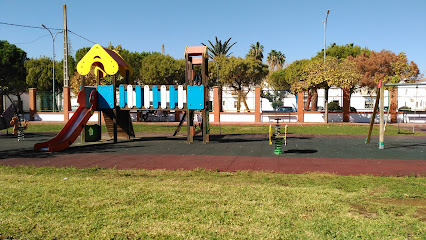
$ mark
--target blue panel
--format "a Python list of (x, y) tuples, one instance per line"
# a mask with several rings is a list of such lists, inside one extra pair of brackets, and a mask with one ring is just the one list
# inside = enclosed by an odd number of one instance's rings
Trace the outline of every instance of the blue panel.
[(90, 95), (92, 91), (96, 90), (96, 87), (92, 86), (87, 86), (83, 89), (85, 90), (86, 102), (86, 107), (89, 108), (93, 105), (90, 102)]
[(204, 109), (204, 86), (202, 85), (200, 86), (187, 86), (187, 108), (190, 109)]
[(114, 87), (111, 85), (107, 85), (103, 86), (98, 86), (98, 105), (99, 109), (110, 109), (114, 108), (114, 93), (115, 95)]
[(172, 84), (169, 88), (170, 99), (169, 104), (170, 109), (175, 109), (177, 101), (176, 102), (177, 96), (175, 99), (176, 92), (175, 88)]
[(143, 93), (141, 89), (141, 87), (142, 86), (138, 85), (135, 87), (136, 99), (136, 108), (140, 109), (142, 106)]
[(159, 105), (159, 100), (162, 98), (159, 98), (159, 93), (158, 88), (155, 84), (152, 88), (153, 103), (153, 107), (154, 109), (158, 109)]
[(119, 106), (120, 108), (124, 108), (126, 104), (127, 95), (125, 89), (124, 85), (120, 85), (119, 88)]

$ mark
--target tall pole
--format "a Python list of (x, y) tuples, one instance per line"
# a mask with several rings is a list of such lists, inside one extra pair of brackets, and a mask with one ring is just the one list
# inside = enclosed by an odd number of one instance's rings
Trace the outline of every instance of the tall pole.
[(56, 32), (54, 36), (51, 31), (43, 24), (42, 23), (42, 27), (44, 27), (50, 34), (52, 38), (53, 46), (53, 67), (52, 72), (53, 76), (52, 81), (52, 110), (54, 113), (55, 109), (55, 53), (54, 42), (57, 35), (58, 34), (64, 32), (62, 31)]
[(384, 149), (384, 84), (381, 80), (380, 82), (380, 120), (380, 127), (379, 144), (379, 149)]
[(63, 71), (64, 83), (64, 87), (68, 87), (69, 85), (69, 80), (68, 61), (68, 46), (67, 27), (67, 11), (65, 3), (63, 6), (63, 24), (64, 32), (63, 30), (64, 36), (63, 34), (64, 40), (64, 52)]
[[(323, 21), (324, 25), (324, 72), (326, 69), (326, 34), (327, 21), (330, 10), (328, 8), (325, 21)], [(325, 107), (325, 114), (324, 118), (325, 123), (328, 123), (328, 87), (326, 87), (325, 92), (324, 101)]]

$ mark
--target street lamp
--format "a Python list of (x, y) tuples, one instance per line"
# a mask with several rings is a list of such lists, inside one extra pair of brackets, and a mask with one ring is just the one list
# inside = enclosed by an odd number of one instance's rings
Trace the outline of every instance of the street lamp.
[[(325, 21), (321, 21), (324, 23), (324, 72), (326, 69), (325, 70), (326, 64), (326, 31), (327, 21), (330, 10), (328, 8)], [(324, 119), (325, 117), (325, 123), (328, 123), (328, 88), (327, 86), (325, 90), (325, 94), (324, 98), (325, 98), (324, 102), (325, 106), (324, 105), (325, 110), (325, 114)]]
[(55, 53), (54, 42), (57, 35), (58, 34), (63, 32), (63, 30), (60, 31), (55, 33), (53, 36), (52, 32), (43, 24), (41, 24), (43, 28), (45, 28), (50, 34), (52, 38), (53, 42), (53, 67), (52, 74), (53, 72), (52, 87), (52, 110), (54, 113), (55, 109)]
[(321, 22), (325, 23), (324, 24), (324, 63), (325, 65), (326, 57), (326, 31), (327, 21), (330, 10), (328, 9), (327, 11), (326, 20)]

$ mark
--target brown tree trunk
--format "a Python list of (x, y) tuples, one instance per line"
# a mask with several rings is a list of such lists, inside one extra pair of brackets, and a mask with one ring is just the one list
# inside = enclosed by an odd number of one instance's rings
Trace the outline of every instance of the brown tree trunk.
[(310, 110), (311, 96), (312, 98), (311, 93), (312, 92), (308, 91), (308, 95), (307, 100), (305, 107), (306, 108), (304, 109), (309, 111)]
[(350, 89), (343, 89), (343, 122), (349, 122), (350, 117), (349, 112), (350, 114), (350, 97), (351, 97), (350, 93)]
[(241, 106), (241, 90), (237, 90), (237, 112), (240, 112)]
[(317, 89), (313, 89), (312, 92), (311, 110), (313, 111), (317, 111), (318, 101), (318, 96)]
[(247, 93), (243, 94), (243, 101), (244, 105), (247, 110), (247, 112), (250, 112), (250, 110), (246, 101), (248, 93), (250, 92), (248, 91)]
[(397, 121), (397, 107), (398, 103), (397, 94), (398, 89), (396, 88), (394, 88), (391, 92), (391, 101), (390, 108), (387, 110), (390, 111), (391, 117), (390, 123), (396, 123)]

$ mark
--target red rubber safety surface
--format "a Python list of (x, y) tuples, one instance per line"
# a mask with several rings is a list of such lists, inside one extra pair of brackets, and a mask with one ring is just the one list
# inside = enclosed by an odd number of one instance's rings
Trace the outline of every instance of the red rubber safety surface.
[(129, 169), (168, 169), (173, 170), (182, 169), (186, 170), (200, 168), (218, 171), (267, 171), (283, 173), (325, 172), (343, 175), (352, 175), (367, 174), (385, 176), (407, 176), (411, 175), (426, 176), (426, 136), (390, 136), (385, 139), (385, 149), (379, 151), (377, 137), (373, 137), (371, 144), (364, 144), (365, 136), (330, 136), (290, 135), (282, 155), (274, 155), (274, 146), (270, 146), (266, 135), (240, 135), (212, 136), (209, 144), (202, 144), (201, 139), (195, 139), (194, 143), (187, 145), (185, 137), (152, 136), (142, 136), (133, 140), (116, 143), (109, 141), (98, 143), (75, 143), (68, 149), (59, 153), (33, 152), (31, 147), (36, 143), (51, 138), (53, 134), (29, 133), (25, 135), (25, 141), (17, 142), (15, 137), (8, 135), (0, 135), (0, 165), (11, 166), (18, 166), (23, 165), (39, 167), (43, 166), (89, 168), (97, 167), (104, 168)]
[(176, 170), (180, 169), (187, 170), (199, 168), (220, 171), (237, 171), (241, 170), (258, 171), (266, 171), (286, 173), (324, 172), (342, 175), (352, 175), (367, 174), (385, 176), (401, 176), (414, 175), (425, 176), (426, 170), (426, 160), (420, 160), (382, 159), (330, 158), (287, 157), (229, 156), (205, 155), (167, 155), (113, 154), (92, 153), (88, 154), (66, 154), (48, 158), (12, 158), (0, 160), (2, 165), (13, 166), (19, 166), (23, 165), (41, 167), (47, 166), (62, 167), (93, 168), (93, 167), (123, 169), (159, 169)]

